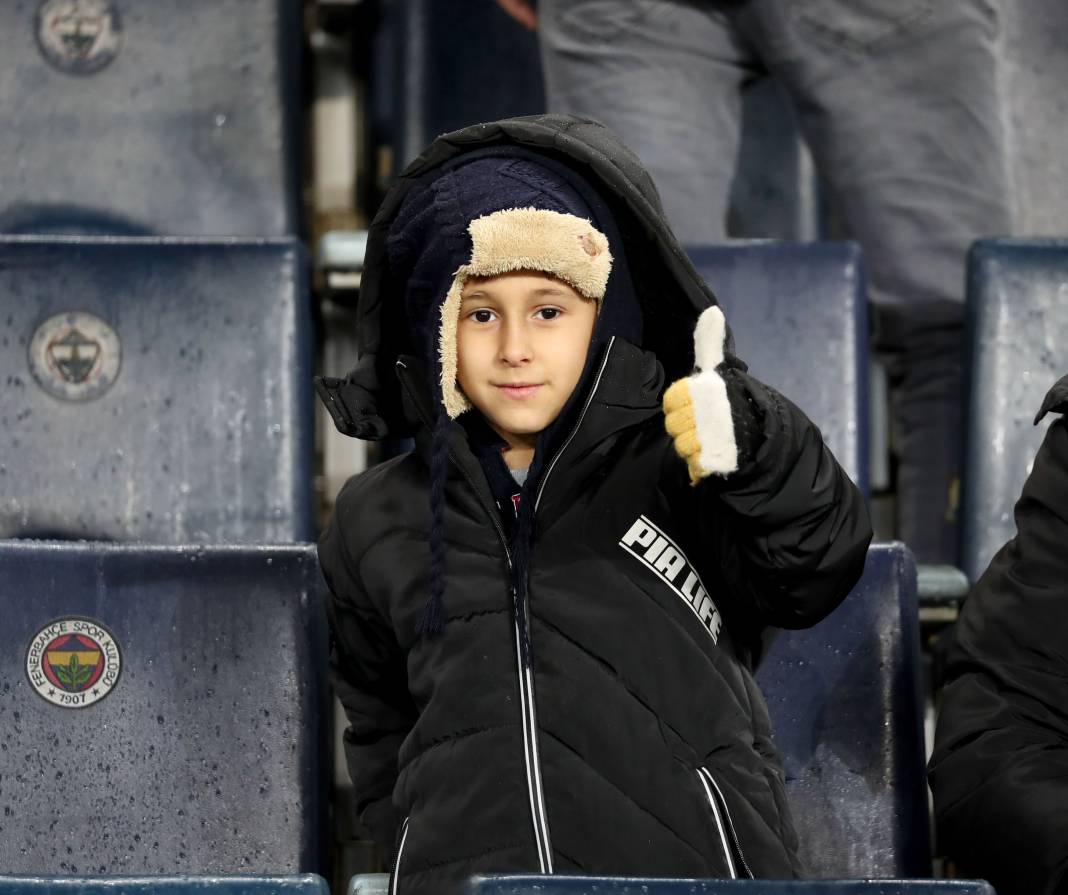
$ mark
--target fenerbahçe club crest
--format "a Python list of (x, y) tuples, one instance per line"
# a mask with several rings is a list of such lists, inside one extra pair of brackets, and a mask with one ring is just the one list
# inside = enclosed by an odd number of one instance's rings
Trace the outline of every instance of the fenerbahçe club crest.
[(29, 364), (32, 375), (41, 387), (56, 398), (71, 401), (87, 401), (99, 397), (113, 385), (119, 373), (121, 362), (121, 347), (117, 334), (105, 321), (90, 313), (79, 311), (69, 311), (47, 318), (35, 331), (29, 346)]
[(37, 41), (43, 55), (54, 67), (69, 74), (82, 75), (92, 74), (107, 66), (119, 52), (122, 40), (122, 26), (118, 11), (113, 0), (43, 0), (37, 14)]
[(85, 708), (102, 700), (116, 685), (120, 676), (122, 660), (118, 644), (109, 630), (100, 623), (80, 617), (69, 617), (52, 620), (34, 635), (27, 650), (26, 672), (32, 688), (49, 703), (66, 708)]

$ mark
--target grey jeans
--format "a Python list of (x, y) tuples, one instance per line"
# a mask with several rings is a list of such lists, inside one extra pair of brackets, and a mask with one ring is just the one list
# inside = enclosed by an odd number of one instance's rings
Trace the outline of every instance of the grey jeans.
[(953, 562), (957, 555), (955, 497), (961, 456), (964, 255), (972, 240), (1011, 231), (997, 79), (998, 11), (994, 0), (540, 0), (541, 42), (550, 111), (589, 115), (615, 130), (651, 170), (676, 234), (685, 245), (723, 241), (727, 201), (739, 143), (740, 89), (747, 81), (767, 75), (777, 79), (794, 103), (802, 131), (845, 230), (864, 247), (879, 350), (888, 353), (898, 456), (899, 533), (925, 562)]

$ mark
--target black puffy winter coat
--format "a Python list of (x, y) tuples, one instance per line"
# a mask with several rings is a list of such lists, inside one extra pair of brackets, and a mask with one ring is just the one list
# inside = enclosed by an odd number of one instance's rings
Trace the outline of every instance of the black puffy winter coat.
[[(428, 469), (430, 394), (416, 359), (397, 355), (398, 337), (391, 329), (383, 256), (375, 247), (399, 202), (388, 200), (373, 229), (361, 313), (365, 363), (347, 379), (320, 387), (340, 427), (364, 435), (414, 428), (418, 450), (370, 469), (345, 485), (320, 546), (320, 559), (331, 590), (332, 670), (350, 725), (345, 740), (359, 811), (375, 837), (394, 854), (399, 893), (449, 893), (473, 873), (523, 871), (694, 877), (719, 876), (793, 877), (802, 871), (765, 705), (751, 674), (766, 626), (806, 627), (837, 606), (861, 573), (871, 531), (861, 496), (800, 410), (749, 376), (739, 376), (764, 425), (755, 457), (732, 476), (692, 487), (662, 423), (663, 368), (654, 354), (616, 338), (600, 361), (585, 408), (539, 483), (527, 602), (533, 667), (522, 668), (510, 585), (508, 542), (484, 474), (459, 425), (452, 429), (444, 524), (446, 624), (440, 636), (415, 633), (428, 593)], [(678, 349), (665, 358), (675, 377), (689, 372), (693, 352), (687, 328), (711, 298), (664, 226), (655, 193), (633, 158), (596, 124), (543, 117), (476, 128), (442, 138), (408, 173), (420, 174), (459, 151), (494, 141), (527, 143), (619, 178), (601, 180), (619, 199), (616, 217), (646, 252), (635, 278), (656, 274), (639, 293), (646, 310), (647, 344), (665, 344), (674, 328)]]
[[(930, 771), (940, 845), (965, 874), (989, 879), (1001, 895), (1044, 895), (1068, 893), (1068, 524), (1068, 422), (1062, 417), (1051, 424), (1015, 509), (1017, 535), (998, 552), (968, 598), (954, 632), (948, 657), (948, 683), (944, 691)], [(1068, 413), (1068, 380), (1066, 376), (1049, 392), (1041, 412)]]

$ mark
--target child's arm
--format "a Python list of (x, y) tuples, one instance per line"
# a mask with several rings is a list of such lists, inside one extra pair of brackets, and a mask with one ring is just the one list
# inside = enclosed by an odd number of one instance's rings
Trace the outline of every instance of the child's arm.
[(710, 516), (728, 521), (717, 526), (724, 578), (747, 611), (755, 615), (754, 621), (783, 628), (804, 628), (820, 620), (844, 599), (861, 574), (872, 531), (862, 494), (837, 463), (818, 430), (798, 408), (744, 371), (737, 359), (725, 354), (726, 329), (722, 313), (715, 306), (702, 313), (694, 339), (698, 372), (673, 384), (664, 395), (665, 426), (674, 439), (676, 451), (687, 463), (692, 484), (702, 490), (701, 502), (716, 501)]
[(319, 544), (319, 560), (330, 591), (328, 610), (330, 626), (330, 669), (333, 686), (345, 710), (349, 725), (344, 734), (344, 746), (350, 776), (354, 785), (357, 815), (388, 856), (395, 844), (398, 822), (392, 807), (392, 794), (397, 776), (397, 757), (400, 746), (415, 722), (416, 710), (408, 690), (405, 658), (388, 623), (370, 601), (351, 562), (336, 513)]

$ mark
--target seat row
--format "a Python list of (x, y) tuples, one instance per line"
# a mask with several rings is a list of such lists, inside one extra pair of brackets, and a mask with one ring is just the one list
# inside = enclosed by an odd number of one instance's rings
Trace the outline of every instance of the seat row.
[[(0, 421), (2, 425), (0, 578), (7, 592), (0, 746), (0, 867), (24, 874), (293, 872), (322, 870), (327, 782), (323, 600), (313, 547), (284, 545), (310, 537), (310, 313), (301, 252), (293, 242), (29, 237), (0, 240)], [(909, 877), (929, 874), (921, 727), (918, 706), (915, 571), (901, 545), (873, 547), (863, 582), (837, 612), (813, 631), (782, 634), (760, 672), (786, 764), (788, 786), (808, 859), (823, 877)], [(699, 269), (716, 285), (745, 356), (757, 374), (794, 396), (820, 424), (847, 468), (864, 481), (864, 325), (860, 258), (850, 246), (746, 244), (692, 252)], [(1068, 273), (1068, 248), (1062, 244), (987, 244), (972, 254), (973, 329), (990, 385), (978, 377), (971, 396), (983, 423), (1022, 439), (1035, 436), (1011, 420), (1052, 375), (1066, 326), (1055, 302)], [(832, 374), (806, 375), (812, 356), (831, 361)], [(1028, 333), (1047, 340), (1030, 352), (1020, 348)], [(1013, 365), (1025, 364), (1029, 377), (1009, 375)], [(1007, 450), (1007, 435), (989, 436)]]
[[(0, 637), (0, 792), (6, 808), (0, 820), (0, 865), (11, 874), (113, 875), (323, 872), (327, 837), (326, 637), (322, 587), (312, 546), (230, 546), (196, 547), (0, 540), (0, 580), (11, 595)], [(805, 858), (820, 876), (846, 878), (922, 877), (930, 874), (918, 681), (918, 639), (915, 567), (907, 549), (899, 544), (872, 547), (863, 578), (851, 596), (824, 623), (808, 631), (781, 633), (758, 673), (776, 731)]]
[[(288, 543), (312, 538), (312, 312), (303, 250), (288, 239), (199, 241), (161, 238), (8, 237), (0, 239), (0, 502), (0, 536), (139, 540), (160, 543)], [(735, 335), (738, 351), (756, 374), (791, 397), (812, 417), (849, 474), (868, 490), (868, 345), (862, 262), (856, 246), (840, 243), (741, 242), (690, 250), (694, 265), (715, 288)], [(1068, 344), (1068, 317), (1061, 312), (1063, 283), (1068, 279), (1068, 243), (980, 242), (971, 253), (968, 293), (971, 387), (965, 491), (964, 569), (973, 581), (1014, 528), (1010, 512), (1042, 434), (1029, 423), (1046, 389), (1059, 375)]]

